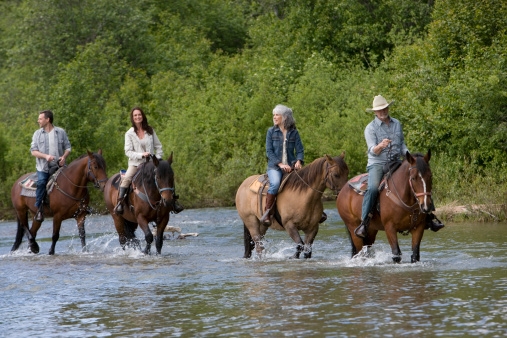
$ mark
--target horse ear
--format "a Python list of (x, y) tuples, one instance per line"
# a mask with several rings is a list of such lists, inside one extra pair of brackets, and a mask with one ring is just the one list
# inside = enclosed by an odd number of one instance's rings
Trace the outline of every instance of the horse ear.
[(332, 157), (327, 154), (325, 154), (325, 156), (328, 162), (329, 162), (333, 164), (334, 164), (334, 161)]
[(173, 151), (171, 151), (171, 155), (169, 157), (167, 161), (169, 164), (172, 164), (173, 160)]
[(408, 152), (410, 151), (407, 151), (405, 155), (405, 159), (411, 164), (413, 165), (415, 161), (414, 157)]
[(102, 149), (99, 148), (97, 152), (99, 155), (102, 155)]
[(155, 166), (158, 167), (159, 163), (159, 162), (158, 158), (154, 155), (151, 155), (151, 157)]
[(90, 158), (93, 159), (94, 157), (93, 158), (93, 153), (91, 152), (87, 149), (87, 153)]
[(340, 156), (343, 160), (345, 156), (345, 151), (344, 150)]
[(425, 160), (428, 164), (431, 158), (431, 151), (429, 148), (428, 151), (426, 155), (424, 157)]

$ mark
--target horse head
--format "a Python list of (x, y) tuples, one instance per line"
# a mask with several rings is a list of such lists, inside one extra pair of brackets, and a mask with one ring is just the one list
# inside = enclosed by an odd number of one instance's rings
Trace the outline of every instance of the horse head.
[(343, 152), (340, 156), (332, 158), (332, 157), (326, 154), (325, 156), (326, 158), (326, 186), (330, 189), (336, 194), (338, 194), (342, 187), (347, 183), (349, 171), (348, 167), (344, 160), (345, 152)]
[(106, 172), (106, 163), (102, 155), (102, 151), (100, 148), (97, 153), (93, 153), (87, 150), (88, 157), (87, 174), (87, 179), (92, 182), (93, 182), (95, 187), (101, 189), (99, 190), (104, 191), (105, 186), (108, 179)]
[(432, 175), (429, 164), (431, 156), (431, 151), (428, 150), (427, 154), (423, 156), (422, 154), (417, 154), (411, 155), (407, 150), (406, 159), (410, 165), (409, 170), (409, 182), (410, 188), (422, 212), (427, 213), (431, 212), (434, 208), (431, 196), (432, 194)]
[(167, 161), (159, 160), (153, 154), (152, 157), (153, 163), (155, 166), (154, 172), (155, 176), (154, 178), (156, 186), (161, 197), (161, 201), (160, 201), (163, 206), (166, 206), (174, 201), (175, 195), (174, 173), (171, 166), (172, 162), (173, 153), (171, 151), (171, 154)]

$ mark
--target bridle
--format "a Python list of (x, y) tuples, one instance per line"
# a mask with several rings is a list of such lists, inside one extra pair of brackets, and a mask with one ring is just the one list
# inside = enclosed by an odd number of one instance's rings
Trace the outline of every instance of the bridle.
[[(147, 202), (152, 209), (155, 210), (159, 208), (161, 204), (159, 200), (155, 202), (155, 206), (152, 204), (149, 198), (146, 187), (145, 188), (144, 176), (142, 176), (142, 184), (144, 191), (144, 193), (139, 192), (138, 194), (141, 199)], [(154, 179), (155, 185), (160, 196), (162, 199), (162, 192), (166, 191), (168, 190), (172, 192), (173, 196), (175, 195), (175, 187), (170, 187), (160, 188), (159, 185), (158, 181), (157, 168), (154, 168)], [(143, 165), (143, 169), (144, 171), (144, 167)]]
[[(337, 196), (340, 190), (341, 189), (336, 189), (336, 188), (329, 177), (330, 171), (331, 168), (338, 166), (338, 164), (329, 165), (329, 164), (326, 160), (326, 174), (323, 181), (325, 182), (326, 186), (329, 184), (331, 190), (333, 190), (336, 194), (332, 196)], [(310, 186), (299, 174), (297, 170), (293, 170), (296, 174), (306, 186), (313, 190), (314, 191), (322, 194), (325, 192), (316, 189)]]
[[(416, 202), (410, 206), (405, 203), (399, 195), (398, 189), (396, 187), (393, 179), (391, 174), (386, 180), (386, 196), (390, 197), (394, 202), (408, 211), (412, 212), (416, 210), (417, 208), (424, 213), (428, 213), (423, 211), (422, 206), (420, 202), (418, 197), (423, 196), (431, 196), (432, 193), (426, 191), (426, 185), (425, 181), (420, 172), (419, 171), (417, 175), (421, 178), (425, 191), (420, 193), (416, 193), (412, 183), (412, 176), (410, 175), (410, 171), (417, 168), (416, 166), (412, 166), (407, 170), (409, 171), (408, 180), (409, 185), (413, 196), (414, 196)], [(393, 189), (397, 197), (395, 200), (391, 195), (391, 191), (388, 186), (389, 179), (391, 179), (391, 182), (394, 189)]]
[(90, 175), (91, 177), (91, 181), (95, 182), (94, 183), (94, 187), (100, 189), (100, 183), (107, 181), (107, 176), (105, 179), (99, 180), (96, 177), (91, 168), (91, 164), (92, 162), (90, 158), (89, 157), (88, 162), (87, 177), (88, 179)]
[[(57, 178), (61, 173), (69, 182), (69, 183), (75, 187), (80, 188), (87, 188), (87, 186), (82, 186), (74, 184), (70, 178), (66, 175), (63, 169), (69, 168), (65, 166), (61, 170), (56, 173), (54, 181), (54, 185), (58, 191), (59, 191), (64, 195), (72, 199), (77, 201), (82, 200), (85, 198), (89, 191), (85, 190), (85, 195), (81, 198), (77, 198), (62, 190), (62, 188), (58, 185)], [(91, 168), (91, 162), (92, 162), (90, 158), (88, 158), (87, 169), (86, 177), (89, 178), (90, 174), (95, 187), (100, 189), (100, 183), (103, 182), (107, 181), (107, 178), (100, 180), (97, 179), (94, 174)]]

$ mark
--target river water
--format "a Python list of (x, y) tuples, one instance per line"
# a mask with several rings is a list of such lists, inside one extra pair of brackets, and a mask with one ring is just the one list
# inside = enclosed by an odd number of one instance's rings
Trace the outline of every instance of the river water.
[(221, 337), (418, 337), (451, 336), (506, 337), (507, 331), (507, 223), (449, 224), (438, 233), (426, 232), (421, 246), (421, 262), (410, 264), (410, 236), (400, 236), (400, 246), (403, 253), (401, 265), (392, 263), (390, 249), (383, 231), (377, 237), (374, 258), (350, 260), (350, 246), (345, 228), (335, 210), (326, 208), (329, 218), (321, 227), (314, 244), (313, 259), (289, 260), (296, 246), (285, 232), (267, 231), (267, 256), (261, 259), (243, 259), (243, 226), (234, 208), (187, 210), (171, 217), (170, 225), (181, 227), (183, 233), (199, 233), (197, 237), (165, 240), (161, 255), (146, 256), (134, 250), (121, 250), (110, 216), (89, 216), (86, 224), (88, 251), (83, 253), (74, 220), (64, 221), (55, 256), (49, 256), (51, 219), (45, 221), (38, 235), (41, 254), (28, 254), (26, 239), (18, 252), (10, 253), (16, 229), (15, 222), (0, 222), (0, 335), (7, 337)]

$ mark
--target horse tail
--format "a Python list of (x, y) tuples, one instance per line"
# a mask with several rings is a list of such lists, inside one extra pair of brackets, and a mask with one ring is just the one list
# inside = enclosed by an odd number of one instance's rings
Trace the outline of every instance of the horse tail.
[[(25, 232), (25, 230), (23, 226), (19, 217), (20, 216), (16, 216), (17, 220), (17, 230), (15, 238), (15, 241), (12, 248), (11, 247), (11, 252), (16, 251), (19, 247), (22, 241), (23, 236)], [(28, 211), (26, 211), (25, 214), (26, 214), (25, 218), (28, 219)]]
[(254, 250), (255, 246), (255, 244), (248, 229), (244, 223), (243, 222), (244, 228), (244, 240), (245, 252), (243, 258), (250, 258), (253, 250)]

